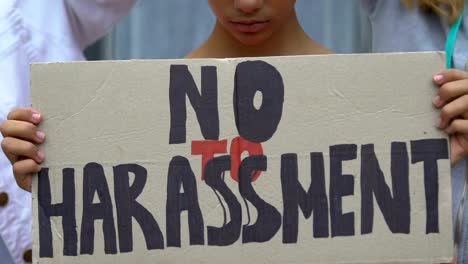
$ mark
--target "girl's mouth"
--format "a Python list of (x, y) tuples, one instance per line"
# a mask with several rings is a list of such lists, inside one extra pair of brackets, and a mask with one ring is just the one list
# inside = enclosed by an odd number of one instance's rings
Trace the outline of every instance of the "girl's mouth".
[(236, 30), (242, 33), (257, 33), (263, 30), (269, 25), (270, 21), (266, 20), (261, 21), (253, 20), (238, 20), (236, 21), (230, 21), (230, 22), (234, 27)]

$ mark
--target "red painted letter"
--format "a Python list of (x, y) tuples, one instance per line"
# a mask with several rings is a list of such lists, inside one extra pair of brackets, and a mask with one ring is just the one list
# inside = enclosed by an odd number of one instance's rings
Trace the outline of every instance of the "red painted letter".
[[(248, 152), (250, 156), (255, 155), (263, 155), (263, 149), (261, 143), (257, 143), (251, 142), (241, 137), (235, 137), (231, 142), (230, 150), (231, 160), (231, 177), (236, 181), (238, 181), (238, 173), (241, 161), (241, 155), (244, 151)], [(252, 181), (254, 181), (261, 175), (261, 171), (257, 171), (252, 177)]]
[(202, 155), (202, 180), (206, 179), (205, 178), (204, 174), (206, 163), (214, 157), (214, 154), (222, 154), (227, 153), (227, 140), (218, 141), (214, 141), (206, 140), (204, 141), (192, 141), (192, 155)]

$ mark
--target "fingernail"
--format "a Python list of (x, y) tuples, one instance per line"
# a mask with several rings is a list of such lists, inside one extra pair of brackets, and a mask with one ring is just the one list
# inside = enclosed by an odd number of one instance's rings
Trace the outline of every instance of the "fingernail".
[(440, 106), (442, 102), (441, 101), (440, 95), (439, 97), (438, 95), (434, 97), (433, 100), (433, 104), (438, 107), (439, 106)]
[(434, 81), (438, 82), (438, 83), (442, 81), (443, 81), (444, 77), (442, 74), (438, 74), (433, 77)]
[(45, 157), (44, 153), (40, 151), (39, 152), (38, 150), (37, 155), (39, 161), (43, 161)]
[(45, 133), (41, 131), (37, 131), (36, 134), (37, 138), (40, 138), (38, 139), (43, 140), (45, 137)]
[(39, 122), (41, 117), (41, 115), (39, 113), (35, 112), (33, 112), (32, 116), (32, 120), (35, 122)]

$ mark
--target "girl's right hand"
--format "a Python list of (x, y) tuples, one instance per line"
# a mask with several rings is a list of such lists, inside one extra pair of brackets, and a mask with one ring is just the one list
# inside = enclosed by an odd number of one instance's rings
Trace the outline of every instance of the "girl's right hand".
[(32, 175), (40, 171), (41, 167), (40, 164), (44, 161), (45, 155), (40, 151), (39, 151), (36, 145), (44, 142), (45, 138), (44, 132), (38, 130), (37, 126), (42, 120), (41, 114), (36, 110), (29, 108), (19, 108), (9, 113), (6, 121), (3, 122), (0, 126), (0, 131), (3, 136), (1, 146), (7, 158), (9, 159), (13, 166), (13, 171), (17, 184), (24, 190), (31, 192)]

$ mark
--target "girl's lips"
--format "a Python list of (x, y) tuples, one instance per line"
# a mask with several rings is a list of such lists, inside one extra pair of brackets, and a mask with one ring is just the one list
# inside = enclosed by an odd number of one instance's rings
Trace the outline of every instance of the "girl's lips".
[(252, 21), (248, 20), (250, 21), (231, 21), (231, 23), (237, 31), (241, 32), (242, 33), (257, 33), (263, 30), (269, 25), (269, 21)]

